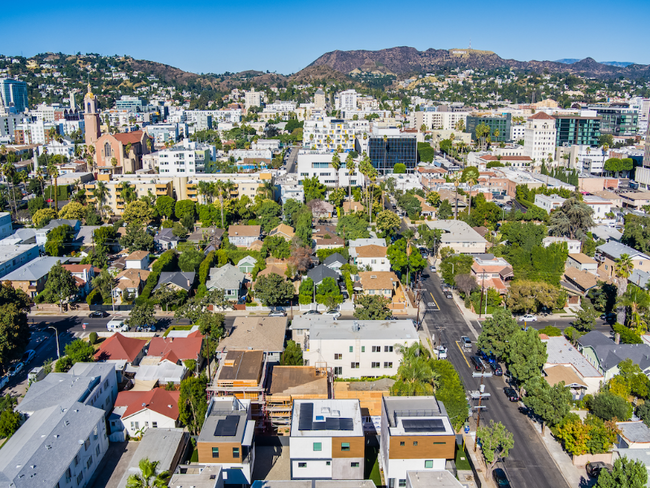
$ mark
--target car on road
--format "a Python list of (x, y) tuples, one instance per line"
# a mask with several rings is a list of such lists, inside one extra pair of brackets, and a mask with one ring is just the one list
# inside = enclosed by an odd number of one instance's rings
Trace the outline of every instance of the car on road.
[(4, 388), (8, 383), (9, 381), (9, 376), (7, 375), (0, 377), (0, 389)]
[(270, 317), (286, 317), (286, 312), (282, 310), (273, 310), (275, 311), (271, 311), (268, 315)]
[(330, 316), (334, 318), (334, 320), (338, 320), (341, 316), (341, 312), (335, 309), (331, 309), (333, 310), (329, 310), (322, 315), (326, 316)]
[(591, 477), (597, 478), (602, 470), (606, 469), (611, 472), (613, 468), (611, 464), (609, 464), (602, 462), (592, 462), (587, 464), (586, 468), (587, 474)]
[(501, 376), (503, 375), (503, 371), (500, 365), (495, 361), (489, 362), (489, 364), (493, 374), (496, 376)]
[(617, 318), (617, 314), (612, 312), (608, 313), (606, 313), (601, 315), (600, 317), (601, 319), (607, 321), (605, 322), (611, 323), (616, 322)]
[(519, 318), (519, 321), (528, 322), (537, 322), (537, 316), (533, 314), (526, 314)]
[(451, 299), (453, 298), (453, 294), (452, 294), (451, 290), (448, 289), (444, 291), (444, 294), (447, 299)]
[(435, 350), (438, 360), (447, 359), (447, 355), (448, 351), (447, 347), (444, 345), (439, 345)]
[(111, 332), (128, 332), (129, 330), (129, 326), (123, 321), (125, 320), (117, 319), (112, 319), (114, 320), (110, 320), (107, 324), (107, 330)]
[(108, 316), (109, 315), (108, 312), (104, 311), (94, 311), (89, 314), (89, 318), (103, 318)]
[(462, 336), (460, 339), (460, 342), (462, 346), (466, 349), (471, 349), (472, 347), (472, 343), (470, 338), (466, 336)]
[(505, 393), (510, 402), (517, 402), (521, 399), (520, 398), (517, 392), (514, 388), (509, 387), (505, 387), (504, 389), (504, 393)]
[(20, 362), (21, 362), (26, 365), (32, 361), (35, 355), (35, 351), (31, 349), (25, 351), (25, 352), (22, 356)]
[(470, 356), (470, 361), (472, 365), (476, 371), (483, 371), (485, 370), (485, 366), (482, 361), (480, 357), (476, 356)]
[(436, 272), (436, 267), (435, 265), (431, 265), (429, 268), (430, 271), (432, 272)]
[(498, 468), (493, 471), (493, 477), (494, 481), (498, 488), (510, 488), (511, 485), (504, 470), (500, 468)]
[(321, 312), (319, 312), (315, 310), (310, 310), (305, 312), (304, 311), (303, 315), (321, 315)]
[(22, 362), (17, 362), (12, 365), (9, 369), (8, 373), (10, 377), (13, 377), (17, 375), (23, 369), (24, 365)]

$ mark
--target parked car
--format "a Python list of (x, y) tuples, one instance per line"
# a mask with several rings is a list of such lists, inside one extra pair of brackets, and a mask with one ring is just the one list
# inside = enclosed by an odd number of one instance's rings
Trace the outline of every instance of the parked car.
[(447, 299), (451, 299), (453, 298), (453, 294), (452, 294), (451, 290), (448, 289), (444, 291), (444, 294)]
[(592, 462), (587, 464), (586, 468), (587, 474), (591, 477), (597, 478), (602, 470), (606, 469), (611, 472), (613, 468), (611, 464), (609, 464), (602, 462)]
[(501, 367), (498, 362), (494, 361), (493, 362), (489, 362), (489, 365), (491, 369), (493, 374), (496, 376), (502, 376), (503, 372)]
[(537, 320), (537, 316), (533, 314), (526, 314), (519, 318), (519, 321), (528, 322), (536, 322)]
[(108, 312), (104, 311), (94, 311), (89, 314), (89, 318), (103, 318), (108, 316), (109, 315)]
[(510, 488), (511, 485), (504, 470), (500, 468), (498, 468), (493, 471), (493, 478), (497, 487), (502, 488)]
[(517, 402), (521, 399), (520, 398), (516, 390), (515, 389), (510, 387), (507, 387), (503, 389), (509, 401), (513, 402)]
[(472, 347), (472, 343), (470, 338), (466, 336), (462, 336), (460, 340), (462, 346), (466, 349), (471, 349)]
[(129, 330), (129, 326), (123, 321), (125, 320), (117, 319), (112, 319), (114, 320), (110, 320), (107, 324), (107, 330), (111, 332), (128, 332)]
[(436, 267), (435, 265), (431, 265), (429, 268), (430, 271), (432, 272), (436, 272)]
[(480, 357), (476, 356), (471, 356), (470, 359), (470, 363), (471, 361), (472, 365), (476, 371), (484, 371), (485, 367)]
[(0, 389), (4, 388), (8, 383), (9, 381), (9, 376), (7, 375), (0, 377)]
[(331, 309), (333, 310), (329, 310), (322, 315), (327, 316), (331, 316), (335, 319), (333, 320), (338, 320), (341, 316), (341, 312), (335, 309)]
[(271, 311), (268, 315), (270, 317), (286, 317), (286, 312), (282, 310), (273, 310), (275, 311)]
[(447, 359), (447, 355), (448, 351), (446, 346), (444, 345), (439, 345), (436, 349), (436, 351), (438, 359), (442, 360), (443, 359)]
[(14, 363), (9, 369), (8, 373), (10, 377), (13, 377), (17, 375), (23, 369), (24, 365), (22, 362), (17, 362), (19, 363)]
[(321, 312), (319, 312), (315, 310), (310, 310), (305, 312), (304, 311), (303, 315), (321, 315)]
[(600, 317), (601, 319), (607, 321), (605, 322), (611, 323), (615, 322), (617, 319), (617, 314), (612, 312), (608, 313), (606, 313), (601, 315)]
[(46, 376), (46, 372), (45, 368), (41, 367), (34, 367), (28, 374), (28, 379), (29, 383), (39, 381), (45, 377)]
[(22, 356), (20, 362), (21, 362), (26, 365), (27, 364), (32, 361), (35, 355), (35, 351), (31, 349), (30, 350), (26, 350)]

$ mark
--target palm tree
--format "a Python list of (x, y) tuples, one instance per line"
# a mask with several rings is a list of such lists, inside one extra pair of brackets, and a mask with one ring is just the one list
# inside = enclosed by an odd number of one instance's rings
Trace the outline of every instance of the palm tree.
[(147, 457), (139, 461), (140, 474), (133, 474), (128, 477), (126, 488), (166, 488), (171, 475), (168, 471), (157, 473), (158, 461), (150, 461)]
[(270, 200), (275, 201), (275, 186), (271, 180), (265, 180), (263, 184), (259, 187), (258, 191), (263, 193), (266, 194), (267, 198)]
[[(627, 289), (627, 278), (631, 275), (634, 270), (634, 264), (631, 258), (628, 254), (621, 254), (620, 258), (616, 259), (614, 266), (614, 273), (616, 277), (617, 289), (617, 295), (620, 299), (625, 293)], [(617, 309), (617, 322), (623, 324), (625, 319), (624, 307), (618, 304)]]
[(198, 186), (198, 193), (203, 196), (205, 201), (209, 204), (213, 203), (212, 202), (212, 198), (214, 194), (214, 183), (209, 182), (205, 181), (199, 181)]
[(471, 215), (471, 211), (472, 187), (478, 183), (478, 179), (480, 174), (477, 168), (473, 167), (468, 167), (466, 171), (465, 171), (461, 180), (469, 184), (469, 200), (468, 215)]
[(6, 163), (2, 168), (2, 173), (7, 183), (14, 205), (14, 217), (17, 217), (17, 210), (15, 198), (15, 193), (13, 190), (13, 181), (16, 174), (15, 166), (11, 163)]
[(120, 196), (126, 205), (137, 199), (137, 195), (133, 187), (129, 183), (124, 181), (121, 186)]
[(650, 307), (650, 295), (646, 292), (635, 285), (627, 289), (626, 293), (617, 299), (617, 305), (624, 307), (626, 311), (631, 312), (627, 316), (626, 325), (636, 333), (639, 337), (647, 332), (648, 326), (642, 317), (640, 312), (646, 312)]
[(341, 166), (341, 160), (338, 153), (337, 149), (332, 157), (331, 164), (331, 165), (335, 172), (336, 182), (335, 188), (338, 189), (339, 185), (339, 170)]
[(221, 218), (222, 228), (226, 229), (225, 228), (224, 219), (224, 197), (230, 198), (231, 191), (236, 187), (230, 180), (224, 181), (219, 179), (215, 184), (219, 198), (220, 202), (221, 212)]
[(351, 153), (348, 153), (348, 155), (346, 159), (346, 168), (348, 176), (348, 187), (349, 191), (348, 198), (351, 202), (351, 178), (356, 169), (356, 163)]
[(48, 168), (48, 172), (49, 176), (53, 179), (54, 185), (54, 193), (55, 211), (58, 215), (59, 208), (58, 207), (58, 179), (59, 173), (57, 165), (50, 165)]
[(397, 350), (404, 356), (398, 369), (397, 380), (391, 388), (391, 395), (398, 396), (408, 396), (431, 395), (434, 393), (436, 384), (440, 376), (432, 370), (429, 353), (422, 347), (420, 343), (415, 343), (408, 347), (400, 345), (396, 346)]
[(100, 215), (104, 214), (103, 213), (103, 207), (107, 197), (108, 193), (108, 189), (103, 181), (98, 181), (93, 190), (92, 193), (96, 200), (98, 204), (98, 208), (100, 211)]

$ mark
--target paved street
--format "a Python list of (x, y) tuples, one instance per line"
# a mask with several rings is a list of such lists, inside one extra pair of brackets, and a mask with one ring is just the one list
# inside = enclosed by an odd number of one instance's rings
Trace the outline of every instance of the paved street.
[[(509, 402), (503, 391), (506, 384), (504, 377), (492, 377), (485, 380), (485, 391), (491, 394), (491, 398), (482, 402), (487, 408), (481, 412), (481, 424), (485, 425), (490, 419), (503, 423), (508, 430), (514, 434), (515, 446), (505, 463), (505, 469), (513, 486), (539, 488), (568, 486), (546, 448), (525, 416), (518, 411), (519, 404)], [(448, 348), (448, 357), (463, 379), (467, 391), (479, 389), (479, 379), (472, 377), (473, 368), (470, 367), (469, 359), (470, 353), (461, 351), (458, 342), (461, 336), (469, 336), (474, 343), (477, 337), (470, 329), (454, 301), (445, 298), (440, 289), (440, 279), (435, 273), (423, 281), (426, 297), (422, 304), (432, 301), (437, 303), (440, 311), (427, 311), (424, 317), (425, 322), (430, 332), (437, 342), (446, 344)], [(472, 325), (477, 334), (481, 331), (477, 323)]]
[(291, 151), (290, 155), (287, 159), (286, 168), (287, 166), (287, 173), (296, 173), (297, 171), (296, 165), (298, 153), (300, 148), (302, 147), (298, 146), (294, 146)]

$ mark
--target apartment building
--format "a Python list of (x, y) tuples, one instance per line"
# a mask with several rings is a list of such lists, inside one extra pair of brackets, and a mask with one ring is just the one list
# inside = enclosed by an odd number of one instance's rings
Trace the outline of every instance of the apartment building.
[(226, 485), (248, 485), (252, 483), (252, 476), (255, 460), (255, 449), (254, 438), (255, 422), (251, 416), (250, 400), (241, 400), (231, 396), (226, 397), (211, 397), (204, 423), (197, 441), (198, 463), (207, 465), (216, 464), (221, 465), (224, 474), (223, 478)]
[(562, 206), (562, 205), (566, 199), (560, 197), (556, 194), (546, 195), (536, 193), (534, 203), (538, 207), (543, 209), (550, 214), (554, 210)]
[(388, 488), (406, 487), (407, 471), (439, 471), (445, 469), (446, 461), (455, 458), (455, 433), (443, 404), (433, 396), (415, 396), (413, 397), (383, 397), (382, 402), (380, 447), (379, 460), (384, 473)]
[[(171, 180), (164, 181), (152, 175), (125, 175), (120, 178), (111, 179), (110, 175), (99, 175), (98, 180), (84, 185), (88, 203), (98, 206), (108, 207), (114, 215), (121, 215), (125, 207), (125, 203), (121, 195), (123, 182), (133, 187), (138, 199), (144, 196), (148, 196), (150, 192), (157, 197), (164, 196), (173, 197), (174, 194)], [(102, 202), (98, 202), (93, 192), (97, 186), (98, 181), (102, 181), (107, 190), (107, 194), (105, 198)]]
[(556, 134), (555, 119), (544, 112), (540, 112), (528, 118), (526, 125), (524, 137), (524, 153), (538, 163), (540, 163), (554, 157), (556, 140)]
[(291, 480), (310, 479), (326, 479), (359, 480), (364, 478), (365, 439), (363, 429), (359, 400), (296, 400), (293, 404), (291, 423), (290, 446)]
[(335, 110), (357, 110), (357, 102), (359, 95), (355, 90), (351, 89), (340, 92), (335, 95)]
[(441, 237), (441, 248), (446, 247), (451, 247), (455, 253), (468, 254), (485, 253), (487, 246), (487, 240), (470, 227), (467, 223), (459, 220), (454, 221), (448, 220), (446, 221), (433, 221), (425, 223), (432, 229), (441, 229), (443, 233)]
[(159, 174), (167, 176), (192, 176), (205, 170), (206, 163), (214, 160), (216, 156), (215, 147), (208, 144), (201, 144), (184, 140), (182, 144), (166, 149), (160, 151), (156, 153), (157, 165)]
[(610, 104), (605, 103), (601, 104), (590, 105), (588, 108), (595, 111), (602, 118), (600, 134), (612, 134), (613, 136), (628, 137), (633, 137), (637, 135), (638, 125), (638, 113), (637, 109), (631, 108), (629, 103), (612, 103)]
[(356, 186), (363, 186), (364, 176), (356, 169), (351, 175), (346, 167), (345, 154), (340, 154), (341, 164), (338, 172), (333, 168), (331, 162), (334, 155), (330, 152), (307, 150), (304, 149), (299, 151), (297, 162), (297, 170), (300, 182), (307, 178), (318, 177), (319, 182), (329, 187), (334, 187), (338, 183), (339, 187)]
[(330, 117), (319, 117), (312, 120), (306, 120), (304, 124), (303, 133), (303, 145), (309, 149), (330, 152), (340, 149), (344, 152), (349, 152), (355, 149), (355, 139), (367, 135), (370, 131), (370, 123), (366, 120), (357, 120), (357, 121), (338, 119)]
[[(476, 141), (476, 127), (480, 124), (486, 124), (490, 129), (490, 135), (492, 143), (506, 142), (509, 140), (511, 132), (511, 113), (501, 115), (484, 114), (468, 115), (466, 121), (465, 132), (471, 135), (472, 141)], [(499, 131), (497, 136), (495, 131)]]
[(601, 118), (597, 116), (577, 115), (562, 115), (558, 114), (553, 116), (555, 120), (556, 134), (556, 146), (562, 146), (585, 145), (594, 148), (600, 146), (599, 139), (601, 134), (600, 130), (601, 126)]
[(427, 131), (432, 130), (454, 130), (461, 120), (464, 125), (470, 112), (449, 112), (427, 111), (420, 111), (416, 112), (413, 112), (410, 118), (411, 123), (411, 127), (419, 130), (423, 124), (426, 126)]
[(27, 263), (39, 257), (39, 246), (36, 244), (12, 244), (0, 246), (0, 278), (5, 276), (15, 270), (21, 267)]
[(292, 338), (302, 349), (304, 365), (333, 368), (333, 372), (337, 377), (346, 378), (376, 377), (396, 374), (402, 358), (399, 347), (408, 347), (419, 340), (412, 320), (389, 320), (385, 321), (365, 320), (336, 320), (327, 316), (308, 315), (295, 317), (291, 324)]

